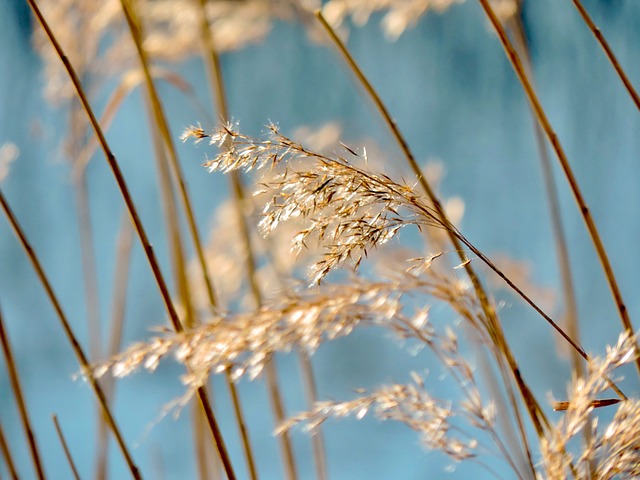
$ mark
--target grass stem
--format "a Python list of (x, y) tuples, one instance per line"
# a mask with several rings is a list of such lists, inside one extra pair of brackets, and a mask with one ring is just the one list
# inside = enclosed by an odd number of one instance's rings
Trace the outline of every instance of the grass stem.
[[(206, 15), (206, 5), (204, 0), (198, 0), (201, 20), (200, 24), (201, 38), (205, 53), (204, 57), (217, 108), (223, 122), (230, 120), (225, 86), (220, 63), (220, 59)], [(258, 283), (257, 274), (257, 266), (249, 229), (245, 213), (245, 200), (244, 189), (240, 175), (236, 172), (231, 172), (231, 186), (233, 191), (238, 218), (247, 258), (247, 269), (250, 288), (257, 307), (262, 304), (262, 297)], [(284, 406), (277, 378), (277, 372), (271, 360), (266, 367), (266, 377), (273, 410), (276, 421), (280, 425), (285, 419)], [(294, 453), (289, 434), (279, 436), (283, 455), (284, 465), (287, 476), (290, 480), (295, 480), (297, 476)], [(249, 472), (256, 472), (250, 449), (247, 453), (247, 461), (250, 466)]]
[(20, 480), (16, 470), (14, 461), (7, 442), (1, 424), (0, 427), (0, 451), (4, 459), (7, 469), (12, 480)]
[(602, 48), (614, 69), (617, 73), (638, 110), (640, 110), (640, 97), (620, 64), (601, 31), (591, 18), (580, 0), (571, 0), (578, 11), (583, 20)]
[(131, 455), (108, 405), (106, 397), (100, 384), (92, 373), (90, 364), (70, 325), (59, 301), (37, 256), (4, 196), (0, 190), (0, 205), (17, 237), (23, 249), (27, 255), (54, 309), (66, 336), (90, 385), (94, 392), (109, 426), (123, 455), (132, 476), (137, 480), (143, 478)]
[(10, 382), (18, 409), (19, 415), (28, 444), (32, 462), (38, 479), (42, 480), (46, 477), (35, 435), (32, 428), (26, 403), (24, 397), (8, 334), (5, 327), (2, 313), (0, 310), (0, 341), (3, 353), (6, 363)]
[[(536, 116), (555, 152), (575, 199), (593, 243), (603, 269), (618, 311), (623, 328), (632, 335), (634, 331), (629, 315), (601, 237), (564, 151), (544, 111), (523, 65), (505, 30), (490, 4), (488, 0), (479, 0), (480, 3), (497, 33), (500, 40), (531, 105)], [(636, 366), (640, 375), (640, 352), (636, 341)]]
[[(433, 205), (438, 216), (444, 225), (451, 225), (441, 203), (420, 168), (404, 137), (378, 94), (359, 67), (342, 41), (323, 16), (320, 10), (316, 10), (315, 15), (373, 102), (397, 142), (411, 169), (416, 176), (420, 185)], [(494, 309), (491, 305), (483, 286), (468, 260), (459, 240), (453, 232), (447, 228), (447, 233), (472, 283), (488, 322), (488, 332), (494, 339), (504, 357), (497, 358), (498, 364), (506, 361), (513, 374), (539, 436), (543, 433), (540, 417), (545, 421), (543, 413), (533, 395), (520, 376), (518, 367), (505, 339)], [(519, 410), (517, 404), (513, 403), (514, 411), (522, 438), (526, 438), (524, 427), (519, 417)], [(530, 453), (527, 448), (527, 454), (530, 459)], [(530, 468), (534, 464), (530, 461)]]
[(57, 416), (54, 414), (52, 418), (55, 428), (61, 444), (63, 448), (66, 458), (72, 471), (73, 476), (75, 480), (81, 480), (72, 457), (58, 420)]
[[(126, 205), (155, 279), (171, 322), (176, 332), (182, 332), (184, 329), (172, 302), (171, 297), (154, 252), (138, 213), (119, 165), (107, 142), (105, 137), (85, 94), (80, 81), (75, 71), (43, 16), (34, 0), (27, 0), (57, 53), (67, 71), (100, 144), (108, 164), (111, 169)], [(208, 397), (204, 387), (200, 387), (197, 392), (198, 398), (203, 408), (227, 475), (230, 480), (234, 480), (236, 477), (225, 445), (211, 406), (206, 404)]]

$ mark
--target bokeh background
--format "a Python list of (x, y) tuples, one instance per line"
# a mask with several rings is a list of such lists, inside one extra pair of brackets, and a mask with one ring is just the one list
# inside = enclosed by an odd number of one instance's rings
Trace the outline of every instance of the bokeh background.
[[(533, 295), (548, 303), (555, 316), (563, 313), (559, 276), (545, 194), (527, 102), (502, 49), (477, 2), (469, 0), (440, 13), (429, 13), (393, 43), (385, 38), (375, 14), (365, 27), (350, 26), (348, 45), (393, 114), (420, 162), (439, 160), (446, 173), (439, 188), (445, 197), (460, 197), (466, 206), (461, 231), (483, 251), (528, 264)], [(595, 41), (568, 0), (525, 0), (524, 17), (540, 98), (564, 146), (607, 247), (632, 319), (640, 319), (640, 115)], [(78, 227), (69, 164), (60, 147), (67, 128), (67, 115), (44, 100), (42, 62), (32, 49), (33, 22), (26, 4), (17, 0), (0, 0), (0, 143), (13, 142), (21, 152), (1, 186), (39, 255), (84, 346), (88, 344)], [(303, 125), (317, 129), (329, 121), (340, 124), (343, 140), (354, 146), (374, 141), (387, 162), (403, 162), (381, 120), (333, 49), (312, 41), (300, 23), (276, 21), (262, 42), (222, 56), (231, 112), (248, 133), (259, 133), (268, 120), (277, 122), (286, 134)], [(91, 478), (95, 453), (96, 419), (93, 395), (85, 383), (71, 379), (79, 368), (29, 263), (4, 219), (0, 224), (0, 302), (19, 367), (25, 395), (50, 478), (71, 478), (49, 416), (57, 413), (83, 478)], [(172, 479), (195, 478), (190, 412), (156, 422), (163, 406), (181, 394), (180, 368), (166, 361), (155, 374), (141, 373), (119, 382), (114, 411), (145, 477)], [(476, 466), (454, 465), (441, 454), (425, 452), (408, 427), (369, 419), (330, 422), (325, 431), (330, 479), (491, 478)], [(321, 398), (348, 399), (355, 388), (406, 380), (409, 368), (426, 368), (383, 331), (365, 330), (321, 348), (314, 357)], [(583, 343), (588, 352), (597, 353), (616, 340), (621, 326), (593, 250), (564, 178), (557, 176), (576, 286)], [(146, 118), (138, 90), (124, 102), (108, 135), (166, 271), (167, 249)], [(504, 305), (500, 313), (526, 377), (543, 400), (548, 391), (562, 399), (570, 375), (569, 362), (546, 324), (505, 290), (495, 290)], [(114, 244), (123, 206), (102, 157), (96, 155), (87, 170), (96, 249), (101, 317), (109, 317), (115, 258)], [(635, 85), (640, 85), (640, 3), (634, 0), (584, 0), (586, 5)], [(126, 315), (125, 344), (149, 337), (149, 328), (165, 323), (163, 308), (138, 245), (134, 247)], [(278, 480), (282, 474), (264, 383), (239, 383), (261, 477)], [(216, 207), (226, 195), (226, 180), (200, 167), (207, 149), (178, 145), (202, 232), (211, 226)], [(0, 374), (0, 419), (24, 478), (33, 474), (4, 365)], [(199, 121), (210, 127), (210, 120), (183, 94), (164, 84), (161, 90), (176, 139), (184, 127)], [(295, 413), (306, 406), (294, 357), (277, 358), (288, 410)], [(221, 423), (241, 478), (245, 476), (226, 391), (215, 379)], [(207, 110), (211, 104), (201, 61), (194, 59), (172, 67), (192, 85), (198, 102)], [(314, 477), (308, 437), (295, 434), (301, 479)], [(110, 479), (127, 478), (127, 472), (115, 448), (110, 449)], [(632, 370), (624, 386), (629, 394), (639, 394)], [(98, 112), (104, 106), (110, 85), (95, 95)], [(495, 468), (509, 479), (509, 471), (495, 459)]]

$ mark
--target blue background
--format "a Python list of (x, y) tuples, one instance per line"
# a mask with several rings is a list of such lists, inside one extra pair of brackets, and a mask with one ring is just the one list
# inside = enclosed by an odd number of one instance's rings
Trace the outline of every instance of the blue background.
[[(548, 212), (527, 103), (520, 86), (477, 2), (469, 1), (440, 14), (429, 14), (393, 44), (385, 40), (375, 15), (367, 27), (350, 31), (349, 48), (389, 107), (418, 159), (440, 158), (448, 172), (440, 189), (445, 196), (461, 196), (466, 207), (462, 230), (482, 251), (529, 261), (534, 283), (561, 292)], [(640, 115), (569, 0), (526, 1), (525, 17), (540, 98), (573, 166), (610, 256), (632, 319), (640, 318), (639, 274), (640, 270)], [(2, 188), (40, 257), (82, 342), (87, 345), (78, 229), (69, 165), (58, 152), (67, 117), (43, 101), (41, 63), (30, 47), (31, 21), (27, 7), (18, 1), (0, 0), (0, 144), (13, 141), (21, 152)], [(222, 56), (231, 112), (247, 132), (256, 133), (271, 119), (289, 134), (299, 125), (319, 126), (337, 119), (349, 144), (372, 138), (400, 167), (402, 159), (384, 125), (338, 56), (330, 49), (312, 43), (300, 25), (278, 22), (262, 44)], [(6, 222), (0, 220), (0, 298), (36, 434), (50, 478), (70, 478), (49, 415), (57, 413), (84, 479), (92, 476), (96, 420), (91, 389), (70, 377), (79, 369), (45, 296)], [(331, 422), (325, 430), (330, 479), (479, 478), (486, 474), (473, 464), (446, 471), (451, 462), (438, 453), (424, 453), (415, 435), (403, 425), (369, 419)], [(140, 373), (119, 383), (114, 412), (146, 478), (194, 478), (190, 414), (162, 420), (147, 433), (163, 405), (180, 394), (180, 368), (166, 361), (154, 375)], [(371, 329), (322, 347), (314, 359), (322, 398), (351, 399), (353, 388), (407, 380), (407, 369), (428, 367), (420, 358), (413, 358), (385, 333)], [(588, 352), (598, 353), (616, 339), (621, 327), (596, 257), (563, 177), (557, 176), (576, 284), (583, 341)], [(137, 91), (125, 102), (108, 136), (167, 272), (166, 245), (143, 104)], [(507, 302), (501, 314), (523, 372), (542, 400), (549, 391), (562, 398), (571, 375), (567, 359), (557, 354), (556, 342), (547, 325), (507, 292), (496, 293)], [(108, 319), (114, 268), (114, 241), (123, 208), (105, 163), (97, 155), (87, 172), (95, 233), (102, 317)], [(635, 85), (640, 85), (640, 3), (632, 0), (604, 1), (584, 1)], [(165, 322), (162, 306), (140, 249), (135, 246), (127, 307), (126, 342), (148, 337), (148, 328)], [(262, 479), (283, 478), (263, 383), (239, 383)], [(179, 149), (200, 225), (210, 225), (216, 206), (226, 193), (225, 179), (201, 169), (203, 150), (180, 144)], [(29, 479), (32, 469), (4, 367), (0, 376), (0, 418), (21, 472)], [(204, 119), (184, 96), (166, 85), (161, 89), (176, 138), (185, 126)], [(305, 407), (294, 357), (278, 358), (289, 411)], [(241, 477), (243, 462), (223, 385), (218, 400), (222, 426)], [(175, 68), (191, 82), (204, 105), (210, 105), (201, 62), (193, 60)], [(308, 437), (295, 435), (301, 478), (314, 478)], [(126, 470), (115, 447), (111, 449), (110, 478), (126, 478)], [(628, 370), (627, 393), (638, 393), (633, 370)], [(442, 397), (448, 393), (436, 377), (429, 380)], [(497, 460), (495, 466), (507, 479), (512, 474)], [(560, 300), (552, 312), (563, 311)]]

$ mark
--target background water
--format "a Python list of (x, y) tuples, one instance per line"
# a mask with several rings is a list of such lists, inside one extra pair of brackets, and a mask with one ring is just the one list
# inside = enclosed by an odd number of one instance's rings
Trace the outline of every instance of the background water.
[[(440, 159), (448, 172), (440, 189), (445, 196), (461, 196), (466, 207), (462, 230), (481, 250), (529, 262), (533, 282), (554, 292), (561, 291), (547, 208), (527, 104), (521, 88), (478, 4), (472, 1), (426, 17), (393, 44), (385, 40), (374, 18), (367, 28), (353, 29), (348, 45), (393, 114), (419, 160)], [(608, 250), (632, 319), (640, 318), (638, 286), (640, 267), (640, 115), (569, 0), (526, 1), (525, 16), (540, 98), (565, 148)], [(22, 152), (2, 188), (40, 257), (83, 344), (87, 343), (77, 220), (68, 164), (58, 152), (66, 117), (43, 101), (41, 64), (30, 48), (31, 22), (26, 5), (16, 0), (0, 0), (0, 144), (11, 140)], [(328, 121), (339, 120), (345, 140), (354, 146), (370, 138), (383, 148), (389, 162), (403, 162), (379, 118), (335, 53), (308, 40), (301, 26), (278, 22), (263, 44), (222, 56), (231, 110), (247, 131), (257, 133), (268, 120), (276, 121), (287, 134), (300, 125), (319, 126)], [(78, 368), (48, 302), (6, 222), (0, 222), (0, 298), (38, 440), (50, 478), (70, 477), (49, 416), (57, 413), (84, 478), (89, 478), (93, 468), (95, 428), (93, 397), (87, 385), (70, 380)], [(115, 413), (139, 465), (148, 478), (194, 478), (189, 414), (162, 420), (147, 433), (163, 405), (180, 394), (180, 369), (166, 361), (155, 375), (142, 373), (119, 383)], [(473, 465), (447, 471), (450, 462), (437, 453), (423, 453), (416, 436), (404, 426), (368, 420), (332, 422), (325, 430), (331, 479), (480, 478), (486, 474)], [(322, 347), (314, 359), (322, 398), (349, 399), (353, 388), (406, 380), (407, 368), (425, 368), (426, 359), (414, 358), (381, 332), (370, 330)], [(557, 177), (575, 277), (584, 344), (588, 352), (600, 352), (619, 335), (619, 322), (594, 252), (565, 181)], [(124, 104), (108, 137), (123, 169), (165, 270), (169, 267), (145, 116), (139, 94), (133, 94)], [(507, 302), (501, 313), (525, 376), (543, 400), (547, 391), (562, 398), (569, 375), (568, 359), (556, 356), (556, 343), (548, 327), (508, 292), (496, 293)], [(114, 242), (122, 206), (102, 158), (96, 157), (89, 169), (89, 187), (97, 250), (102, 317), (108, 319), (114, 267)], [(640, 86), (640, 3), (633, 0), (585, 2), (635, 85)], [(125, 334), (128, 342), (147, 337), (149, 328), (164, 322), (163, 310), (140, 250), (135, 247)], [(277, 450), (269, 434), (272, 427), (264, 384), (239, 384), (263, 478), (283, 478)], [(225, 192), (225, 179), (205, 172), (200, 166), (204, 150), (180, 144), (180, 153), (201, 226), (210, 224), (213, 211)], [(0, 378), (0, 418), (21, 471), (29, 479), (30, 462), (4, 368)], [(203, 117), (184, 96), (167, 87), (162, 90), (175, 134)], [(290, 412), (305, 406), (294, 358), (278, 358)], [(200, 62), (190, 61), (179, 68), (205, 105), (210, 105)], [(295, 436), (302, 478), (313, 478), (308, 438)], [(237, 466), (242, 473), (242, 459), (232, 420), (223, 415), (221, 422)], [(115, 447), (111, 454), (110, 478), (126, 478), (126, 471)], [(443, 398), (448, 393), (435, 376), (428, 380)], [(629, 394), (638, 394), (637, 380), (623, 384)], [(226, 392), (218, 397), (220, 411), (228, 413)], [(510, 479), (510, 473), (497, 461), (495, 468)], [(560, 315), (563, 306), (556, 302), (553, 312)]]

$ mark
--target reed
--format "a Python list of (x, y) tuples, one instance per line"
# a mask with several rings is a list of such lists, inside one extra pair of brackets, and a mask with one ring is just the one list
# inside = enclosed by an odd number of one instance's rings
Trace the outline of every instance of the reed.
[[(102, 2), (27, 0), (37, 21), (36, 45), (48, 72), (47, 95), (70, 109), (67, 149), (78, 218), (89, 356), (68, 318), (41, 261), (2, 190), (0, 205), (57, 316), (97, 402), (94, 478), (114, 478), (109, 447), (112, 434), (132, 478), (164, 476), (172, 462), (182, 462), (200, 478), (278, 478), (277, 467), (284, 478), (342, 478), (329, 421), (368, 417), (404, 425), (423, 447), (484, 477), (528, 479), (634, 478), (640, 476), (640, 406), (637, 397), (637, 375), (623, 381), (620, 372), (640, 371), (638, 340), (609, 256), (594, 220), (582, 186), (534, 86), (536, 72), (523, 19), (526, 0), (477, 0), (477, 22), (488, 22), (504, 50), (529, 103), (548, 201), (566, 321), (541, 300), (534, 287), (501, 263), (490, 245), (480, 243), (460, 225), (460, 212), (441, 190), (432, 169), (425, 168), (393, 109), (348, 38), (349, 29), (378, 19), (388, 40), (397, 40), (432, 11), (445, 15), (464, 0), (369, 1), (365, 0), (294, 1), (110, 0)], [(256, 98), (224, 80), (229, 52), (259, 41), (285, 21), (297, 22), (320, 51), (339, 53), (337, 60), (325, 55), (327, 70), (343, 65), (371, 118), (385, 129), (397, 153), (385, 152), (385, 138), (365, 147), (331, 126), (296, 132), (286, 119), (275, 119), (257, 136), (239, 124), (267, 120), (237, 118), (234, 98)], [(139, 468), (117, 421), (126, 409), (148, 408), (116, 402), (118, 380), (141, 370), (151, 374), (170, 357), (181, 368), (181, 395), (160, 411), (160, 416), (190, 408), (189, 438), (173, 442), (193, 442), (192, 466), (182, 447), (156, 461), (156, 471)], [(621, 323), (616, 344), (587, 350), (579, 334), (588, 330), (574, 280), (573, 249), (562, 218), (561, 187), (556, 187), (548, 146), (553, 151), (594, 247), (594, 259), (600, 262)], [(365, 329), (393, 338), (416, 357), (400, 378), (391, 380), (381, 371), (376, 385), (351, 390), (330, 399), (325, 387), (338, 379), (319, 376), (314, 354)], [(158, 242), (131, 180), (106, 131), (138, 89), (155, 161), (147, 170), (157, 176), (163, 242)], [(526, 328), (548, 329), (572, 354), (565, 397), (544, 402), (545, 392), (530, 375), (539, 359), (526, 355), (510, 334), (510, 308), (501, 306), (505, 293), (534, 310)], [(109, 299), (100, 284), (101, 252), (97, 247), (100, 220), (92, 208), (92, 158), (100, 149), (124, 206), (118, 234), (114, 231), (115, 272)], [(170, 326), (155, 318), (156, 332), (131, 342), (125, 330), (128, 307), (139, 302), (127, 292), (131, 286), (152, 290), (129, 275), (136, 258), (132, 237), (137, 237)], [(30, 416), (4, 320), (0, 315), (0, 339), (35, 476), (43, 479), (50, 455), (36, 439), (39, 418)], [(218, 185), (218, 175), (227, 176), (226, 202), (205, 206), (187, 159), (196, 145), (207, 154), (198, 174)], [(639, 105), (630, 76), (580, 0), (571, 0), (581, 19), (601, 46), (633, 103)], [(268, 437), (249, 420), (257, 403), (239, 387), (241, 382), (264, 382), (274, 427)], [(77, 438), (63, 435), (55, 415), (53, 423), (74, 478), (86, 478)], [(15, 463), (16, 439), (0, 429), (0, 452), (9, 477), (18, 479), (27, 466)], [(182, 113), (169, 101), (174, 93), (193, 110), (192, 126), (177, 134)], [(0, 182), (4, 182), (15, 153), (10, 146), (0, 148)], [(294, 385), (286, 381), (281, 368), (297, 356), (299, 376)], [(255, 83), (279, 70), (280, 52), (275, 52), (273, 73), (255, 69)], [(307, 402), (300, 412), (289, 408), (296, 391)], [(206, 225), (197, 212), (216, 210), (213, 223)], [(556, 358), (551, 346), (543, 345), (538, 355)], [(268, 444), (281, 455), (266, 459), (263, 449)], [(109, 303), (112, 315), (106, 323), (99, 309)], [(349, 358), (331, 359), (347, 370)], [(80, 46), (73, 33), (90, 38)], [(406, 466), (392, 466), (400, 479)], [(415, 112), (418, 121), (430, 112)], [(143, 141), (137, 131), (130, 141)]]

